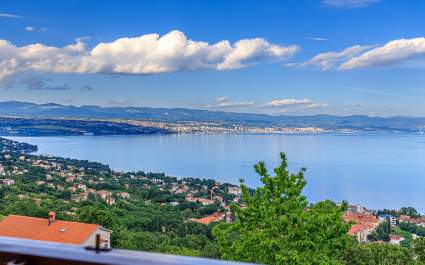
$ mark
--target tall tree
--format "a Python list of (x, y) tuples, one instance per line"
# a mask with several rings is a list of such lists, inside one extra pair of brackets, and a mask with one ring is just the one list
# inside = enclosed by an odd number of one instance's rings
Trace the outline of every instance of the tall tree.
[(339, 206), (330, 201), (323, 201), (308, 207), (308, 202), (302, 191), (306, 184), (304, 177), (305, 168), (294, 174), (288, 173), (286, 154), (280, 153), (281, 161), (280, 166), (274, 169), (275, 175), (270, 177), (263, 161), (254, 166), (256, 171), (260, 176), (263, 186), (258, 187), (253, 194), (241, 181), (242, 199), (247, 207), (232, 206), (232, 210), (235, 214), (235, 221), (231, 223), (221, 223), (214, 228), (213, 233), (217, 239), (222, 254), (222, 258), (226, 259), (267, 264), (340, 264), (343, 253), (348, 247), (351, 240), (347, 233), (350, 225), (343, 222), (343, 213), (347, 207), (346, 202)]

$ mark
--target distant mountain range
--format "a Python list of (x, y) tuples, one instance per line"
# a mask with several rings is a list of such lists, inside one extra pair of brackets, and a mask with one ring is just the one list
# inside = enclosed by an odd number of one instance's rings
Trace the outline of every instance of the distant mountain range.
[(390, 117), (372, 117), (364, 115), (341, 116), (325, 115), (297, 116), (274, 116), (262, 114), (240, 113), (179, 108), (124, 107), (79, 106), (62, 105), (53, 103), (43, 104), (39, 104), (15, 101), (9, 101), (5, 102), (0, 102), (0, 116), (28, 117), (51, 118), (83, 118), (147, 120), (171, 122), (219, 122), (224, 125), (244, 125), (266, 127), (270, 126), (293, 127), (317, 127), (325, 129), (343, 129), (341, 128), (370, 131), (404, 131), (408, 132), (425, 130), (425, 117), (408, 117), (404, 116)]

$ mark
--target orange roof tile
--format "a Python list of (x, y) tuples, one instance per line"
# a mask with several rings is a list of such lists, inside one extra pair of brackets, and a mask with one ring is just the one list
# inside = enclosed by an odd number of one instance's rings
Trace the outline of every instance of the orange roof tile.
[(48, 219), (37, 218), (24, 216), (13, 215), (9, 215), (0, 222), (0, 236), (22, 238), (35, 240), (50, 241), (71, 244), (83, 244), (89, 236), (96, 231), (99, 225), (57, 220), (49, 225), (48, 223)]
[(355, 224), (352, 226), (351, 227), (348, 232), (349, 235), (354, 235), (368, 228), (368, 226), (364, 224)]
[(349, 213), (345, 213), (344, 216), (344, 221), (346, 222), (353, 221), (357, 224), (368, 223), (378, 223), (379, 219), (376, 217), (372, 215), (368, 214), (361, 214)]
[(222, 213), (217, 212), (210, 215), (202, 218), (196, 219), (192, 219), (191, 221), (200, 223), (208, 225), (209, 224), (213, 222), (221, 220), (223, 217), (224, 219), (224, 214)]

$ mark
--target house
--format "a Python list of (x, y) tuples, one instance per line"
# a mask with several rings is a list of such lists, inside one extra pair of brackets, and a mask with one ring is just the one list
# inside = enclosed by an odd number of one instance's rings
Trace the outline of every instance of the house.
[(26, 216), (12, 215), (6, 216), (0, 223), (0, 236), (35, 240), (56, 242), (60, 243), (76, 245), (95, 247), (96, 236), (100, 234), (101, 244), (102, 247), (110, 248), (110, 235), (112, 231), (104, 228), (101, 225), (66, 221), (60, 220), (56, 220), (56, 214), (50, 211), (48, 219), (30, 217)]
[(216, 201), (204, 198), (199, 198), (193, 197), (193, 195), (192, 194), (188, 194), (185, 199), (187, 200), (185, 201), (193, 202), (197, 202), (202, 204), (203, 206), (210, 205), (214, 204), (215, 202)]
[(101, 197), (104, 201), (105, 200), (111, 197), (112, 196), (112, 192), (105, 190), (99, 190), (101, 191), (97, 191), (97, 195)]
[(425, 217), (420, 217), (416, 218), (413, 218), (411, 219), (411, 223), (413, 223), (420, 226), (425, 227)]
[(125, 199), (130, 199), (130, 197), (131, 197), (129, 193), (125, 192), (119, 192), (118, 191), (117, 196), (122, 198)]
[(355, 224), (349, 229), (348, 234), (351, 236), (355, 236), (360, 243), (364, 243), (368, 241), (368, 235), (372, 233), (375, 228), (376, 227), (372, 224), (365, 223), (363, 224)]
[(378, 217), (381, 223), (382, 222), (386, 220), (388, 220), (389, 221), (391, 226), (396, 226), (397, 224), (397, 220), (395, 216), (388, 214), (381, 214), (383, 215), (379, 215)]
[(399, 222), (401, 222), (410, 223), (412, 218), (410, 216), (404, 215), (400, 215), (399, 218)]
[(105, 199), (106, 204), (110, 205), (110, 206), (115, 204), (116, 202), (114, 198), (110, 197), (109, 197)]
[(68, 182), (69, 183), (74, 181), (75, 179), (75, 177), (74, 176), (70, 176), (66, 178), (66, 182)]
[(6, 178), (8, 179), (3, 179), (2, 181), (4, 185), (9, 186), (13, 185), (15, 182), (13, 179)]
[(44, 183), (45, 185), (45, 181), (39, 180), (35, 182), (37, 183), (36, 184), (39, 186), (43, 185)]
[(405, 238), (398, 235), (390, 235), (390, 244), (394, 244), (398, 245), (402, 242), (401, 241), (405, 240), (403, 239)]
[(190, 220), (193, 222), (201, 223), (207, 225), (213, 222), (215, 222), (223, 220), (225, 217), (225, 213), (216, 212), (208, 216), (201, 218), (197, 219), (193, 218)]
[(380, 222), (378, 218), (377, 218), (373, 215), (369, 214), (357, 213), (348, 212), (344, 214), (343, 218), (345, 222), (354, 222), (354, 226), (353, 224), (347, 233), (351, 236), (355, 236), (356, 237), (358, 241), (363, 243), (368, 241), (367, 237), (370, 234), (374, 231), (379, 224)]

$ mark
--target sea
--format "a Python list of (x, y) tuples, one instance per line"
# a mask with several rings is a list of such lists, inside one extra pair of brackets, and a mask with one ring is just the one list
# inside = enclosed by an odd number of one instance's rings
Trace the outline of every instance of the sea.
[(190, 134), (111, 136), (26, 137), (6, 137), (6, 138), (38, 145), (39, 149), (37, 153), (107, 163), (113, 170), (156, 172), (164, 173), (170, 176), (183, 177), (211, 178), (218, 181), (238, 184), (241, 178), (249, 186), (254, 188), (261, 185), (260, 177), (255, 173), (253, 166), (260, 161), (265, 161), (271, 175), (275, 174), (272, 169), (279, 164), (279, 152), (286, 152), (290, 171), (295, 173), (303, 167), (307, 168), (305, 175), (307, 182), (304, 192), (310, 202), (328, 199), (338, 202), (345, 200), (352, 204), (360, 204), (372, 209), (381, 209), (385, 208), (398, 209), (404, 206), (412, 206), (425, 214), (425, 135), (394, 133), (359, 133), (357, 134)]

